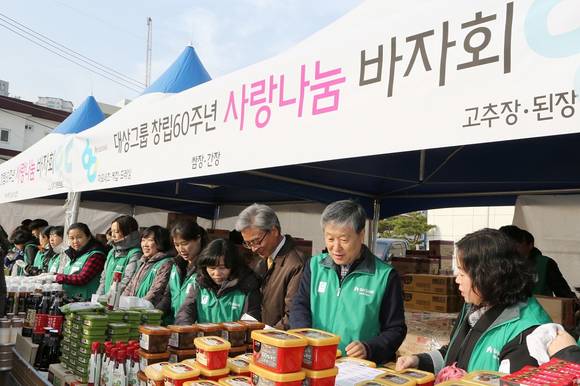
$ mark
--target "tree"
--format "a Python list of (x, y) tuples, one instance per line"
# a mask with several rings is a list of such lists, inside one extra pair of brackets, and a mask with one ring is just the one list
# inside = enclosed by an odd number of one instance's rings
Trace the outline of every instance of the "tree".
[(414, 250), (419, 243), (423, 235), (436, 226), (428, 224), (426, 215), (421, 212), (412, 212), (405, 214), (396, 216), (385, 219), (379, 221), (379, 233), (381, 237), (394, 238), (400, 238), (407, 239)]

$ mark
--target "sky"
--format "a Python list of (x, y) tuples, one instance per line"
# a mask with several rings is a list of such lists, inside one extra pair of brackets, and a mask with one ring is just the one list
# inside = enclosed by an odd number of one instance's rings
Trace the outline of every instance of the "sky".
[(360, 4), (362, 0), (167, 0), (161, 1), (143, 0), (101, 1), (73, 0), (22, 0), (0, 2), (0, 79), (10, 82), (10, 96), (35, 102), (38, 96), (56, 97), (72, 101), (76, 107), (90, 94), (101, 102), (116, 104), (123, 99), (134, 99), (139, 93), (100, 76), (38, 46), (2, 26), (7, 25), (14, 29), (14, 21), (21, 24), (20, 28), (29, 28), (28, 33), (38, 32), (54, 41), (52, 50), (62, 53), (54, 47), (57, 43), (124, 75), (144, 84), (145, 78), (147, 16), (153, 19), (151, 82), (155, 80), (179, 55), (187, 44), (192, 44), (213, 79), (281, 53), (342, 16)]

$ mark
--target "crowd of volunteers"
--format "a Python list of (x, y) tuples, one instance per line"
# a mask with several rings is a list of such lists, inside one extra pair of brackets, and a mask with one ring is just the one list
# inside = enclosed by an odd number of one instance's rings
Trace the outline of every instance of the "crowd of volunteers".
[[(43, 273), (62, 285), (68, 298), (77, 301), (90, 300), (93, 294), (107, 295), (115, 278), (121, 277), (118, 287), (123, 295), (143, 298), (164, 313), (164, 323), (182, 325), (196, 323), (237, 321), (245, 315), (281, 330), (310, 327), (331, 332), (340, 336), (339, 349), (346, 355), (382, 363), (393, 361), (407, 333), (401, 278), (394, 268), (374, 255), (364, 242), (367, 216), (362, 206), (350, 199), (329, 204), (321, 215), (321, 226), (326, 248), (320, 255), (304, 256), (291, 235), (285, 234), (274, 210), (266, 205), (252, 204), (239, 214), (235, 227), (241, 236), (243, 246), (259, 257), (256, 261), (241, 256), (237, 245), (229, 239), (219, 238), (209, 242), (206, 230), (193, 221), (180, 221), (168, 229), (156, 225), (141, 229), (134, 217), (123, 215), (113, 220), (105, 243), (98, 240), (85, 223), (74, 223), (65, 232), (62, 226), (52, 226), (42, 219), (24, 221), (9, 235), (0, 231), (0, 245), (6, 274), (31, 276)], [(575, 297), (554, 261), (535, 248), (533, 235), (512, 225), (498, 229), (483, 229), (467, 235), (457, 243), (456, 264), (456, 283), (465, 302), (451, 334), (449, 345), (432, 352), (397, 358), (396, 369), (417, 368), (437, 373), (449, 365), (463, 371), (486, 370), (513, 372), (527, 365), (537, 365), (537, 346), (528, 344), (551, 320), (533, 294)], [(555, 339), (548, 340), (543, 349), (551, 356), (579, 362), (580, 350), (574, 337), (560, 331)], [(0, 312), (4, 309), (5, 291), (4, 274), (0, 276)]]

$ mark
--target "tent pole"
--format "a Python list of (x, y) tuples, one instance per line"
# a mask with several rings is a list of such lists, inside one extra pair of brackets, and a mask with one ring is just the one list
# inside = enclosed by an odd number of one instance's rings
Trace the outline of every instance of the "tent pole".
[(368, 239), (368, 246), (372, 253), (375, 253), (375, 245), (377, 237), (378, 231), (378, 225), (380, 214), (380, 201), (376, 198), (373, 202), (373, 216), (370, 223)]
[(65, 234), (67, 233), (68, 229), (73, 223), (77, 222), (79, 211), (80, 204), (81, 192), (68, 192), (66, 201), (65, 202), (65, 221), (64, 226)]
[(426, 151), (427, 150), (421, 150), (420, 153), (420, 159), (419, 178), (419, 182), (423, 182), (424, 178), (425, 169)]
[(217, 222), (219, 219), (221, 206), (220, 205), (216, 205), (213, 218), (212, 221), (212, 229), (216, 229), (217, 223)]

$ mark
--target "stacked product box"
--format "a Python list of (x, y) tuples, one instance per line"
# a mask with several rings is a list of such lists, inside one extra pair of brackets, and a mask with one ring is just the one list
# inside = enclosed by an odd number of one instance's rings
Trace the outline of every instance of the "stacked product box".
[(305, 382), (313, 386), (333, 386), (339, 369), (335, 367), (338, 345), (340, 341), (339, 336), (324, 331), (308, 328), (290, 330), (289, 332), (296, 334), (307, 340), (307, 345), (304, 351), (302, 366), (305, 374)]
[(256, 385), (261, 384), (267, 384), (277, 386), (301, 386), (306, 376), (305, 372), (301, 369), (304, 358), (304, 351), (308, 345), (308, 341), (300, 335), (288, 332), (276, 330), (254, 330), (251, 334), (253, 341), (253, 353), (252, 362), (249, 367), (251, 374), (252, 384)]
[(215, 381), (228, 376), (230, 372), (227, 361), (229, 356), (229, 352), (231, 345), (229, 341), (217, 336), (205, 336), (195, 338), (194, 343), (196, 350), (196, 355), (195, 362), (200, 370), (200, 378)]

